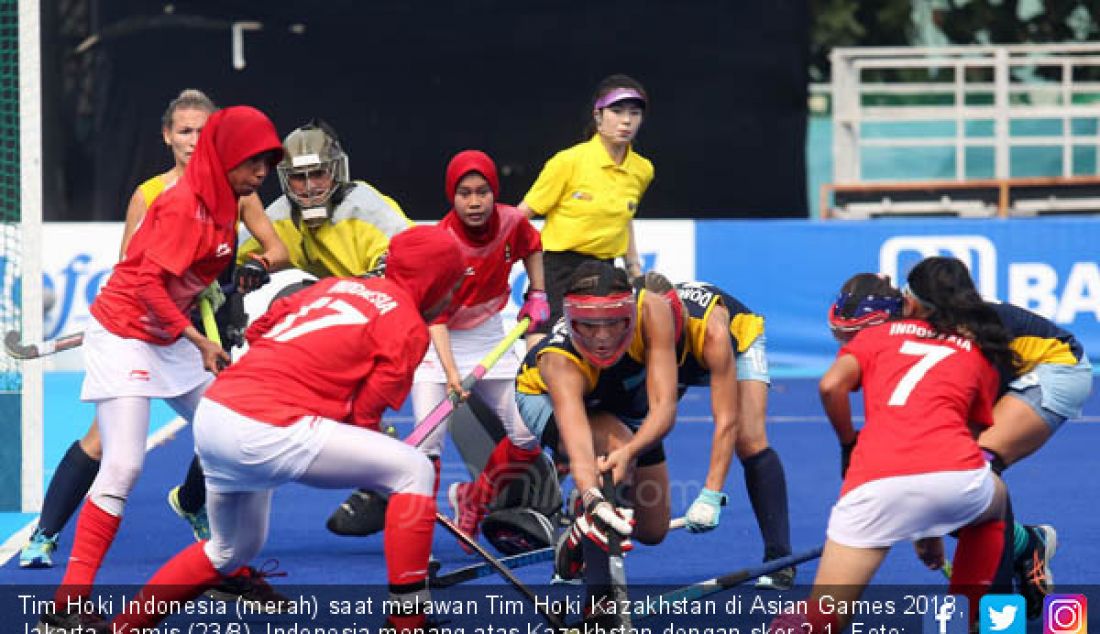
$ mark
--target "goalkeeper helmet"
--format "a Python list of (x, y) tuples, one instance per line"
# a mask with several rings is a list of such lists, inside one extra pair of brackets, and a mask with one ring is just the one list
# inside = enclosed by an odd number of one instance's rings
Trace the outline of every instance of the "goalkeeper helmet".
[(341, 147), (333, 129), (323, 122), (314, 120), (291, 132), (284, 141), (285, 153), (277, 168), (281, 187), (291, 204), (309, 226), (317, 226), (328, 220), (342, 197), (344, 189), (349, 185), (348, 157)]

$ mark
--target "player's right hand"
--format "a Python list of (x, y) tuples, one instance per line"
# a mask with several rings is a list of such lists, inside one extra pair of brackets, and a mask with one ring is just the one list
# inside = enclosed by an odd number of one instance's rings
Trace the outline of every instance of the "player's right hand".
[(851, 456), (858, 441), (859, 432), (857, 431), (853, 440), (847, 444), (841, 444), (841, 474), (842, 480), (845, 476), (850, 465)]
[(269, 266), (266, 259), (262, 256), (254, 254), (250, 254), (248, 259), (236, 269), (236, 275), (237, 288), (242, 293), (246, 293), (259, 288), (270, 281)]
[(229, 365), (231, 361), (230, 357), (219, 344), (209, 339), (204, 337), (199, 346), (203, 361), (203, 365), (206, 370), (216, 375), (223, 369)]

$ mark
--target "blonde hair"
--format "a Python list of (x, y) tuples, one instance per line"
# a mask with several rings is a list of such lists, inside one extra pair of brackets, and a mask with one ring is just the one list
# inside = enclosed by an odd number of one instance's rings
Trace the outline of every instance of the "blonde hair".
[(188, 88), (181, 91), (178, 96), (169, 103), (162, 117), (162, 128), (167, 129), (171, 127), (174, 114), (177, 110), (184, 109), (194, 109), (201, 110), (212, 113), (217, 109), (213, 101), (204, 93), (197, 89)]

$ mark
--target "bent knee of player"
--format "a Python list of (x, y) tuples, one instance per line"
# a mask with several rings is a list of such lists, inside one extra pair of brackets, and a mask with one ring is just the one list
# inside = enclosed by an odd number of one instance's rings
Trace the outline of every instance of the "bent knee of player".
[(251, 539), (245, 543), (238, 544), (212, 539), (205, 544), (204, 552), (214, 568), (223, 575), (231, 574), (246, 564), (259, 554), (262, 544), (253, 544)]
[(432, 496), (435, 479), (435, 471), (432, 463), (424, 454), (418, 454), (418, 459), (408, 461), (402, 464), (402, 470), (391, 479), (386, 494), (407, 493)]

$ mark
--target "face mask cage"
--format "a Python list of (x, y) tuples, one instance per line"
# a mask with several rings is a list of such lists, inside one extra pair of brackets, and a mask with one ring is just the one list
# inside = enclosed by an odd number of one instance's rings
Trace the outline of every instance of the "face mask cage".
[[(339, 187), (348, 181), (347, 155), (341, 153), (337, 157), (324, 161), (318, 154), (306, 154), (289, 158), (289, 163), (285, 161), (279, 164), (277, 169), (283, 193), (302, 211), (303, 219), (309, 221), (325, 220), (330, 216), (332, 198)], [(304, 183), (305, 189), (299, 194), (295, 190), (291, 183)]]
[(575, 348), (591, 363), (601, 368), (611, 367), (619, 360), (633, 341), (636, 312), (636, 304), (632, 293), (627, 292), (606, 296), (569, 295), (564, 298), (563, 309), (567, 331)]

